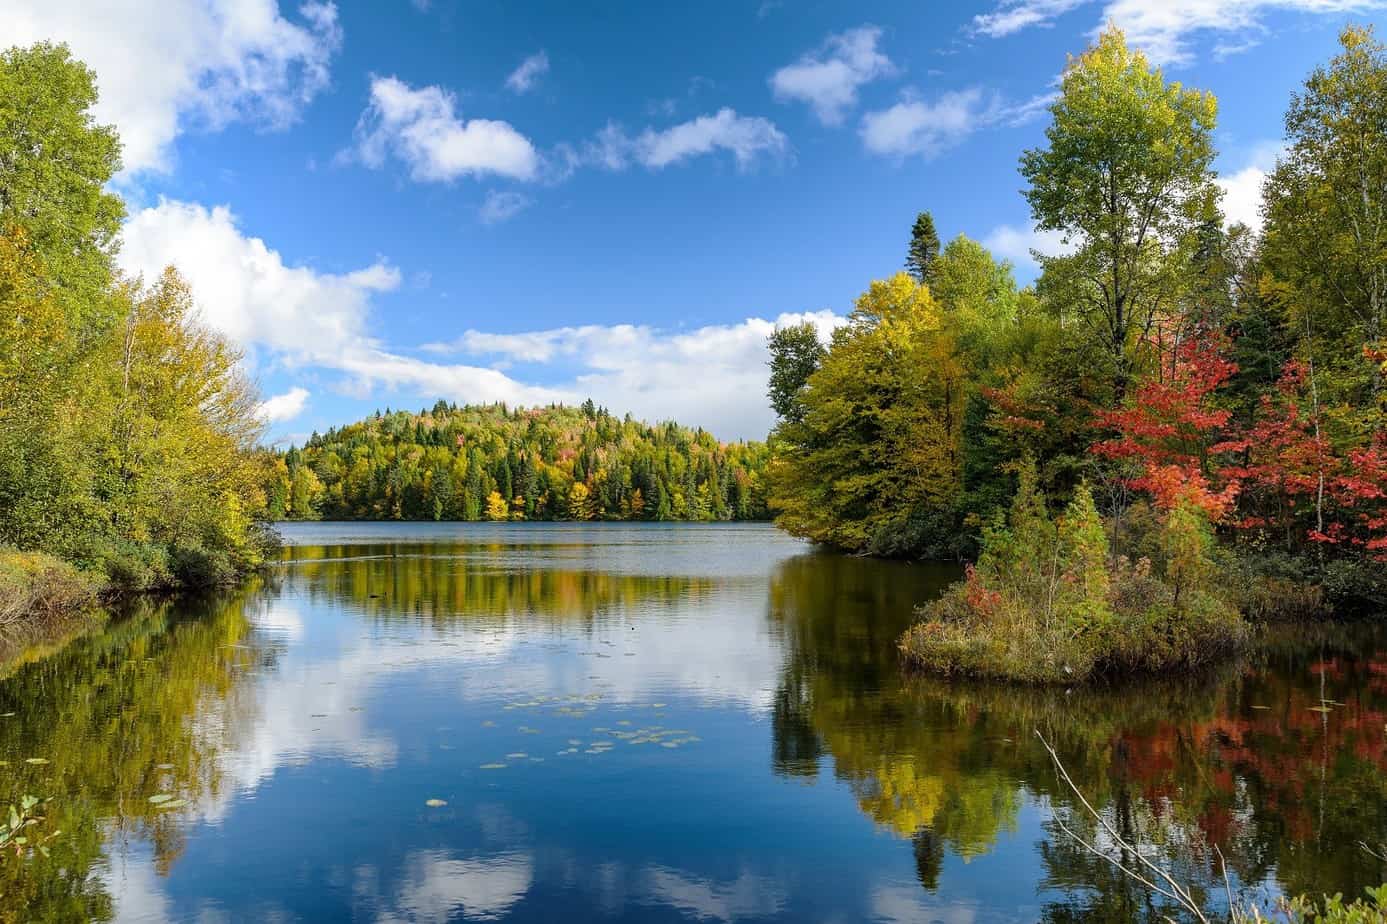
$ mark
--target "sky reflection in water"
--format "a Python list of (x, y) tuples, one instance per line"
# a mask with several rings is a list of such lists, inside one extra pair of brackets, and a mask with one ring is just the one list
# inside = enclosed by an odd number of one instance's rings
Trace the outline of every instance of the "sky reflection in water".
[[(951, 570), (820, 555), (764, 526), (316, 524), (290, 527), (286, 563), (274, 580), (222, 600), (176, 606), (151, 604), (0, 680), (0, 758), (10, 761), (7, 791), (54, 795), (54, 822), (68, 831), (50, 862), (5, 869), (5, 895), (23, 894), (34, 916), (144, 920), (793, 920), (838, 921), (1143, 920), (1159, 910), (1054, 829), (1049, 806), (1068, 804), (1032, 734), (1039, 727), (1056, 741), (1076, 778), (1119, 824), (1159, 842), (1189, 880), (1213, 888), (1207, 845), (1221, 843), (1238, 882), (1268, 895), (1280, 887), (1357, 891), (1387, 873), (1352, 845), (1386, 839), (1383, 721), (1387, 720), (1387, 665), (1371, 632), (1327, 632), (1310, 657), (1273, 642), (1254, 664), (1207, 677), (1122, 691), (1035, 691), (910, 679), (899, 672), (893, 646), (913, 607), (953, 577)], [(148, 798), (165, 791), (188, 802), (164, 811)]]

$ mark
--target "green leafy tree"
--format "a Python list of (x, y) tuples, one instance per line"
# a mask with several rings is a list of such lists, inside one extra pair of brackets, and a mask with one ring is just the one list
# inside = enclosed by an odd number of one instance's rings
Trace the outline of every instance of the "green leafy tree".
[(826, 352), (812, 323), (806, 322), (800, 324), (777, 329), (767, 341), (771, 357), (768, 395), (773, 409), (781, 419), (796, 422), (802, 421), (804, 412), (801, 395), (807, 381), (820, 364)]
[(1264, 259), (1273, 279), (1272, 294), (1286, 310), (1286, 321), (1305, 360), (1312, 365), (1325, 402), (1339, 407), (1336, 413), (1346, 425), (1345, 437), (1384, 429), (1384, 339), (1387, 335), (1387, 50), (1370, 28), (1348, 27), (1340, 35), (1341, 51), (1331, 62), (1311, 73), (1302, 92), (1294, 95), (1285, 120), (1287, 147), (1265, 187)]
[(1173, 303), (1193, 245), (1193, 232), (1215, 206), (1217, 194), (1211, 171), (1216, 104), (1214, 96), (1170, 82), (1139, 52), (1129, 48), (1121, 31), (1112, 26), (1102, 32), (1096, 44), (1066, 67), (1044, 146), (1024, 152), (1020, 170), (1030, 186), (1026, 193), (1038, 229), (1060, 232), (1075, 251), (1070, 255), (1040, 258), (1056, 310), (1077, 322), (1094, 343), (1112, 384), (1115, 401), (1123, 398), (1138, 370), (1138, 349)]
[(40, 44), (0, 51), (0, 229), (21, 227), (57, 298), (73, 319), (75, 332), (82, 336), (111, 322), (114, 315), (108, 292), (117, 237), (125, 211), (122, 199), (105, 188), (120, 168), (120, 145), (112, 127), (95, 125), (90, 111), (97, 98), (94, 72), (71, 57), (66, 45)]

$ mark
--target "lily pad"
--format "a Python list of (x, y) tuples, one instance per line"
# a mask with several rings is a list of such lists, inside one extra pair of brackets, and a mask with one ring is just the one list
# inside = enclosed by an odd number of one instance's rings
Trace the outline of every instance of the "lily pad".
[(490, 770), (503, 769), (507, 767), (507, 764), (503, 763), (489, 763), (480, 765), (479, 769)]
[(434, 808), (446, 806), (448, 803), (444, 800), (436, 798), (431, 798), (425, 801), (426, 806)]
[(172, 794), (165, 793), (161, 793), (153, 796), (149, 797), (148, 801), (153, 804), (158, 805), (171, 801), (175, 798)]
[(34, 757), (26, 759), (26, 763), (34, 765), (44, 765), (49, 763), (48, 759), (39, 757)]
[(507, 759), (524, 759), (528, 757), (528, 754), (525, 752), (512, 752), (505, 755)]

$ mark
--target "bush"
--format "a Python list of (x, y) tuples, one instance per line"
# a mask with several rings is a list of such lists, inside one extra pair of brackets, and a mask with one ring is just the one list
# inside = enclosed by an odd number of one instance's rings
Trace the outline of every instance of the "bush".
[(985, 529), (980, 559), (963, 580), (922, 610), (925, 620), (905, 633), (899, 646), (909, 662), (936, 673), (996, 677), (1031, 682), (1066, 682), (1103, 674), (1160, 671), (1201, 665), (1240, 646), (1249, 631), (1215, 578), (1220, 569), (1209, 524), (1196, 505), (1183, 502), (1159, 517), (1140, 514), (1127, 523), (1124, 546), (1151, 552), (1133, 561), (1125, 555), (1111, 556), (1108, 534), (1086, 485), (1078, 488), (1063, 517), (1052, 522), (1031, 465), (1024, 465), (1009, 515)]
[(94, 601), (100, 586), (99, 580), (69, 564), (44, 553), (0, 549), (0, 626), (33, 616), (49, 616), (78, 609)]
[(187, 588), (207, 588), (231, 583), (238, 576), (238, 570), (225, 550), (204, 548), (200, 546), (182, 546), (174, 548), (170, 556), (173, 575), (179, 586)]
[(168, 552), (161, 547), (152, 544), (116, 539), (93, 539), (78, 553), (77, 560), (92, 570), (104, 575), (109, 586), (114, 590), (130, 592), (168, 588), (173, 585), (174, 579)]

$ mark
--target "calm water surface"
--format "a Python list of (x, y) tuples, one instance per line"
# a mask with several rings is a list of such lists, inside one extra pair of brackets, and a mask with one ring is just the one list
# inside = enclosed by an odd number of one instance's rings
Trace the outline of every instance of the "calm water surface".
[(231, 596), (196, 603), (148, 604), (60, 645), (26, 653), (0, 681), (0, 799), (47, 795), (51, 858), (0, 857), (0, 919), (162, 921), (1153, 921), (1159, 908), (1058, 830), (1055, 814), (1090, 835), (1033, 734), (1043, 729), (1093, 802), (1201, 889), (1223, 886), (1210, 846), (1227, 853), (1234, 887), (1265, 898), (1283, 889), (1357, 893), (1387, 874), (1357, 843), (1387, 841), (1387, 652), (1372, 629), (1302, 631), (1213, 676), (1111, 691), (1042, 691), (909, 679), (900, 672), (893, 647), (913, 608), (956, 576), (949, 570), (819, 554), (765, 526), (309, 524), (284, 527), (291, 546), (275, 576)]

